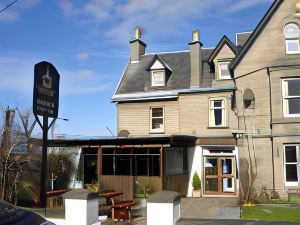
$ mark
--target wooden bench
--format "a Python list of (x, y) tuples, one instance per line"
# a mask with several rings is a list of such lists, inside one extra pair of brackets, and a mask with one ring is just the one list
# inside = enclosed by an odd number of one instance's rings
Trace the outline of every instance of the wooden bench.
[(112, 219), (115, 220), (127, 220), (131, 221), (131, 212), (130, 214), (131, 206), (137, 205), (136, 204), (136, 202), (132, 200), (125, 200), (127, 201), (122, 201), (116, 202), (112, 201)]

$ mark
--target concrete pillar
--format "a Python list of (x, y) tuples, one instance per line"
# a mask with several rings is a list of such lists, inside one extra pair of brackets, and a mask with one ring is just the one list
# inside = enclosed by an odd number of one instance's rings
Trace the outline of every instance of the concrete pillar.
[(154, 194), (150, 196), (147, 200), (147, 225), (155, 225), (159, 224), (168, 225), (175, 225), (178, 220), (179, 220), (180, 216), (180, 193), (169, 191), (162, 191)]
[(65, 198), (65, 220), (67, 225), (101, 225), (101, 224), (98, 220), (98, 212), (99, 208), (98, 195), (97, 193), (90, 192), (89, 190), (85, 189), (76, 189), (74, 190), (66, 193), (62, 196)]

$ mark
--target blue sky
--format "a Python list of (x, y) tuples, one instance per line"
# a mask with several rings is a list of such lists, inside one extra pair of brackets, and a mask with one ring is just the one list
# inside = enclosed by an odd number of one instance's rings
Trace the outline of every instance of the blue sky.
[[(116, 134), (117, 115), (115, 105), (111, 103), (111, 99), (129, 57), (129, 41), (132, 37), (134, 27), (138, 25), (143, 29), (142, 39), (147, 45), (146, 53), (186, 50), (191, 39), (191, 29), (199, 29), (201, 34), (201, 41), (205, 47), (214, 47), (225, 34), (235, 43), (235, 32), (252, 31), (258, 23), (273, 1), (268, 0), (124, 0), (19, 0), (0, 15), (0, 104), (4, 107), (10, 106), (12, 108), (18, 106), (22, 111), (32, 107), (33, 75), (34, 64), (45, 60), (51, 62), (57, 69), (61, 76), (60, 87), (60, 100), (59, 117), (68, 118), (70, 121), (57, 121), (57, 126), (60, 133), (71, 135), (102, 136), (110, 136), (107, 126)], [(10, 3), (14, 0), (0, 0), (0, 10)], [(37, 127), (35, 133), (41, 132)]]

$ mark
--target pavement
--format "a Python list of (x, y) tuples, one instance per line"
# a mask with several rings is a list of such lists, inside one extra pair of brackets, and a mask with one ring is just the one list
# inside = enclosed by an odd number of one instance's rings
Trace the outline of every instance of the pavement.
[(282, 221), (264, 221), (244, 220), (229, 220), (223, 219), (225, 220), (206, 219), (182, 219), (177, 222), (176, 225), (299, 225), (300, 223), (294, 223)]
[[(300, 223), (295, 223), (283, 221), (263, 221), (247, 220), (242, 220), (236, 219), (232, 220), (226, 219), (219, 220), (221, 219), (181, 219), (175, 224), (178, 225), (300, 225)], [(109, 220), (105, 222), (101, 224), (105, 225), (146, 225), (146, 218), (144, 217), (140, 217), (135, 219), (131, 222), (126, 221), (124, 222), (116, 222)], [(159, 225), (164, 225), (162, 224), (156, 224)]]

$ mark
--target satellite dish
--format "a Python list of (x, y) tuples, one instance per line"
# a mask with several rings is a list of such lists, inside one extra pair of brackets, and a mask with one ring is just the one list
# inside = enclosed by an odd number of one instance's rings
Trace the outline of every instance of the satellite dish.
[(130, 134), (128, 130), (122, 130), (118, 133), (118, 137), (129, 137)]

